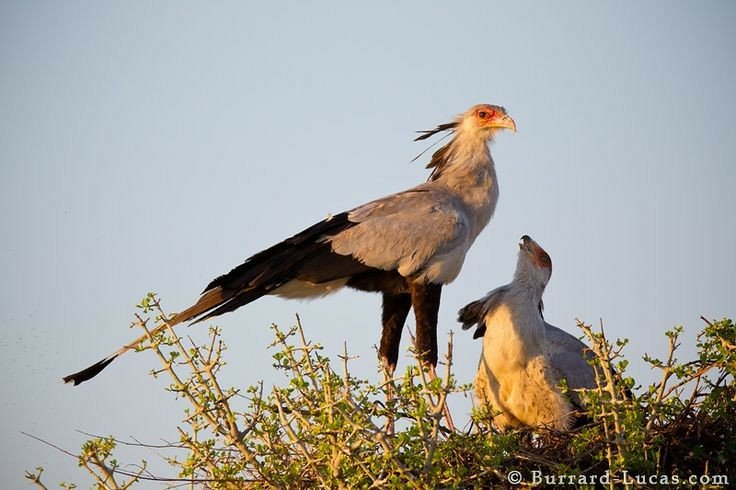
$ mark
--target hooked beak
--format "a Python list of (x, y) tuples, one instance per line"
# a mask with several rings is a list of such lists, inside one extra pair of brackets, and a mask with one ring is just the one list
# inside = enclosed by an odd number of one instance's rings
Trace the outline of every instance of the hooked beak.
[(530, 251), (530, 242), (533, 240), (527, 235), (525, 235), (521, 237), (518, 245), (519, 245), (520, 250)]
[(492, 127), (502, 129), (510, 129), (513, 133), (517, 131), (515, 122), (509, 115), (504, 115), (503, 117), (493, 122)]
[(520, 240), (519, 245), (520, 250), (523, 250), (534, 255), (539, 250), (542, 248), (528, 235), (523, 235)]

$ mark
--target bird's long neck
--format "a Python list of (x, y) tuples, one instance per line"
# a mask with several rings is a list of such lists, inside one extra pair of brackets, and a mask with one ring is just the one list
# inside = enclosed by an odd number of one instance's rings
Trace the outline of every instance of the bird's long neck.
[(525, 349), (530, 355), (537, 355), (544, 351), (545, 335), (544, 319), (541, 314), (539, 306), (543, 295), (545, 286), (535, 276), (529, 265), (522, 256), (519, 263), (508, 293), (509, 301), (513, 302), (513, 309), (518, 321), (515, 324), (524, 343)]
[(429, 181), (445, 186), (454, 192), (472, 212), (475, 219), (471, 226), (471, 233), (474, 239), (488, 223), (494, 213), (499, 194), (495, 166), (486, 139), (476, 137), (458, 132), (450, 143), (436, 152), (430, 165), (435, 167)]
[(529, 264), (523, 257), (520, 259), (511, 284), (511, 288), (516, 295), (521, 296), (532, 305), (536, 308), (542, 300), (542, 298), (546, 285), (541, 282), (533, 270), (533, 265)]

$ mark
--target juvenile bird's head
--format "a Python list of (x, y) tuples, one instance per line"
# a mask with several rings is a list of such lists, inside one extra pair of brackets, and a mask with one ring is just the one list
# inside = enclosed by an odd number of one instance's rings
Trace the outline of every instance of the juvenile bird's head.
[(527, 235), (524, 235), (519, 242), (520, 249), (518, 258), (517, 267), (514, 278), (514, 282), (520, 283), (542, 292), (549, 281), (552, 271), (552, 263), (549, 254), (531, 238)]

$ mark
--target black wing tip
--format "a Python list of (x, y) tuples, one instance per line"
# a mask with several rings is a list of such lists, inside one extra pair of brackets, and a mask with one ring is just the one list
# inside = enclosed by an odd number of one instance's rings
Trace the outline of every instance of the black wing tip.
[[(211, 281), (200, 294), (203, 294), (217, 287), (221, 287), (224, 289), (233, 289), (233, 285), (229, 283), (232, 278), (246, 271), (250, 267), (258, 263), (271, 257), (275, 254), (283, 252), (286, 248), (298, 246), (306, 241), (311, 240), (315, 241), (320, 239), (324, 235), (329, 235), (337, 233), (353, 225), (349, 218), (350, 211), (344, 211), (337, 214), (330, 215), (291, 237), (280, 242), (247, 258), (243, 263), (237, 266), (228, 272), (219, 276)], [(238, 289), (243, 286), (240, 285), (234, 288)], [(190, 319), (184, 319), (181, 321), (187, 321)]]
[(484, 337), (486, 327), (482, 315), (483, 302), (479, 300), (476, 300), (463, 307), (458, 313), (457, 321), (462, 324), (462, 329), (467, 330), (476, 325), (476, 329), (473, 335), (473, 340)]
[(100, 361), (76, 373), (63, 377), (63, 383), (71, 383), (74, 387), (94, 377), (107, 367), (108, 365), (114, 361), (117, 356), (111, 356)]
[(460, 309), (458, 313), (457, 321), (463, 324), (462, 326), (463, 330), (466, 330), (477, 323), (480, 319), (480, 311), (483, 303), (479, 300), (477, 300), (469, 303)]
[(475, 340), (479, 338), (483, 338), (485, 334), (486, 330), (486, 325), (484, 324), (478, 324), (478, 325), (473, 335), (473, 340)]

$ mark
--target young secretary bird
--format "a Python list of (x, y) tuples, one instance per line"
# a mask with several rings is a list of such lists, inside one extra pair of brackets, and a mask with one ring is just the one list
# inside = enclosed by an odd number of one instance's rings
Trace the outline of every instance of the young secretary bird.
[(470, 303), (460, 310), (458, 319), (465, 329), (476, 326), (474, 338), (483, 337), (482, 353), (474, 383), (476, 394), (481, 401), (489, 404), (498, 413), (493, 420), (499, 430), (521, 426), (542, 427), (566, 430), (573, 425), (575, 412), (582, 404), (576, 392), (571, 392), (571, 401), (565, 398), (558, 386), (561, 379), (565, 379), (570, 390), (596, 387), (594, 370), (585, 360), (592, 354), (581, 341), (564, 331), (545, 322), (542, 315), (543, 306), (542, 297), (552, 271), (551, 256), (526, 234), (521, 240), (516, 272), (511, 283), (495, 289), (479, 300)]
[[(428, 181), (411, 189), (382, 198), (328, 218), (285, 240), (248, 258), (244, 263), (212, 281), (195, 304), (177, 314), (170, 323), (199, 322), (236, 309), (268, 294), (291, 298), (320, 297), (346, 286), (357, 290), (381, 293), (383, 297), (382, 332), (379, 353), (389, 372), (393, 372), (397, 363), (401, 333), (410, 308), (414, 308), (416, 320), (416, 347), (424, 362), (433, 367), (437, 361), (437, 318), (442, 286), (451, 282), (458, 276), (468, 250), (492, 217), (498, 197), (495, 168), (487, 145), (501, 129), (516, 130), (515, 122), (501, 106), (482, 104), (472, 107), (453, 121), (422, 133), (416, 140), (423, 140), (446, 130), (454, 134), (451, 141), (434, 153), (427, 167), (433, 169)], [(147, 338), (142, 336), (88, 368), (64, 378), (65, 382), (78, 384), (95, 376), (117, 357)]]

